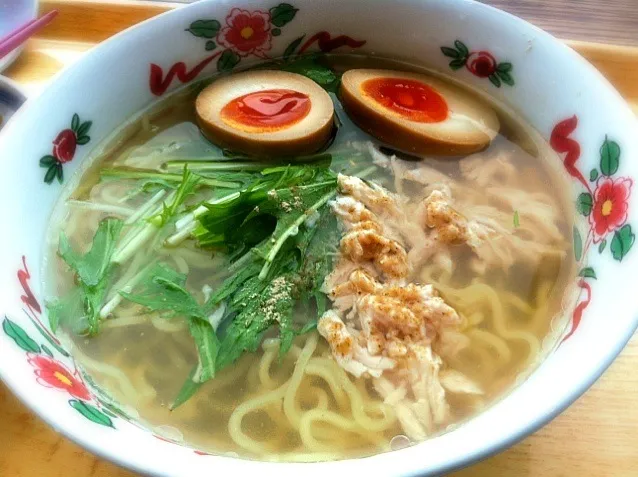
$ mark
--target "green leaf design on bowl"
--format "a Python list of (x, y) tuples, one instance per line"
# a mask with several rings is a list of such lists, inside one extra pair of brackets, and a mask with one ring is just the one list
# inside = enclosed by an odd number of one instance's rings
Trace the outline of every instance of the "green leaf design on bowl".
[(113, 422), (109, 416), (103, 412), (93, 405), (89, 403), (75, 399), (70, 399), (69, 404), (83, 416), (87, 419), (95, 423), (103, 426), (108, 427), (114, 428)]
[(2, 327), (5, 334), (12, 338), (19, 347), (28, 352), (36, 353), (40, 353), (41, 349), (39, 345), (31, 338), (29, 336), (22, 327), (5, 316)]

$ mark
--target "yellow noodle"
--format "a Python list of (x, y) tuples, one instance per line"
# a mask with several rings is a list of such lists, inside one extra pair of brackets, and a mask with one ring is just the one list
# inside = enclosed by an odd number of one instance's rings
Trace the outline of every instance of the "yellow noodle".
[(510, 292), (503, 292), (499, 294), (503, 299), (504, 302), (506, 302), (523, 313), (527, 314), (531, 314), (534, 312), (534, 308), (527, 302), (523, 300), (518, 296)]
[(228, 427), (230, 436), (235, 442), (239, 446), (250, 451), (268, 452), (261, 442), (252, 439), (244, 433), (241, 427), (241, 422), (244, 416), (266, 405), (282, 399), (285, 397), (291, 382), (296, 382), (304, 374), (304, 369), (314, 350), (317, 344), (317, 335), (313, 333), (307, 341), (294, 369), (292, 377), (288, 381), (278, 388), (242, 403), (238, 406), (230, 417)]
[[(371, 431), (379, 432), (388, 429), (395, 421), (395, 415), (393, 409), (380, 401), (369, 403), (364, 403), (362, 397), (344, 370), (335, 364), (335, 373), (340, 384), (350, 399), (351, 412), (356, 421), (363, 427)], [(365, 409), (372, 409), (376, 413), (382, 414), (384, 418), (378, 419), (372, 418), (366, 413)]]
[(258, 369), (258, 373), (261, 384), (267, 388), (273, 389), (272, 388), (276, 387), (277, 383), (270, 375), (270, 368), (277, 355), (278, 350), (272, 349), (265, 352), (260, 360)]
[(111, 204), (121, 204), (120, 199), (122, 194), (118, 187), (101, 187), (99, 191), (99, 197), (100, 201)]
[(496, 352), (496, 358), (501, 364), (509, 362), (511, 359), (511, 351), (505, 340), (498, 335), (484, 330), (482, 329), (474, 328), (468, 330), (466, 332), (469, 337), (475, 340), (483, 343)]
[[(343, 431), (357, 432), (355, 433), (365, 432), (365, 430), (358, 427), (356, 422), (352, 421), (341, 415), (330, 411), (318, 409), (314, 409), (304, 413), (299, 426), (299, 430), (300, 436), (305, 446), (312, 452), (326, 452), (334, 449), (334, 443), (324, 443), (317, 440), (312, 433), (312, 424), (316, 421), (321, 421), (327, 423)], [(336, 431), (334, 435), (339, 435)]]
[(316, 396), (316, 403), (315, 408), (324, 410), (328, 409), (329, 403), (329, 397), (327, 392), (323, 389), (319, 387), (313, 387), (309, 387), (309, 391), (312, 395)]
[(170, 256), (175, 263), (177, 268), (179, 272), (186, 275), (188, 274), (190, 269), (189, 265), (186, 260), (182, 257), (178, 255), (171, 254)]
[[(287, 384), (287, 388), (284, 396), (283, 407), (285, 415), (294, 427), (298, 427), (301, 418), (295, 397), (304, 374), (307, 363), (315, 349), (317, 342), (317, 337), (314, 333), (311, 338), (309, 338), (304, 348), (302, 353), (299, 357), (295, 368), (292, 375)], [(311, 352), (305, 357), (309, 344), (311, 348)]]
[(308, 374), (315, 375), (323, 379), (327, 383), (334, 398), (341, 409), (346, 409), (348, 406), (347, 397), (343, 389), (341, 388), (337, 378), (331, 370), (331, 363), (326, 367), (325, 361), (331, 360), (331, 358), (313, 358), (306, 367), (306, 371)]

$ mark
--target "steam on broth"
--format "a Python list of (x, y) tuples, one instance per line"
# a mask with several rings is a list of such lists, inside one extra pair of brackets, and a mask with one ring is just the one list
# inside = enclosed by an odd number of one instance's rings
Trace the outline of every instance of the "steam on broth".
[[(470, 120), (484, 129), (474, 134), (477, 152), (451, 157), (397, 150), (360, 130), (338, 100), (335, 83), (321, 85), (331, 93), (337, 119), (331, 144), (302, 158), (272, 157), (266, 160), (222, 150), (201, 135), (194, 103), (203, 85), (181, 90), (137, 118), (96, 154), (88, 170), (70, 184), (52, 219), (50, 257), (47, 261), (50, 318), (92, 380), (117, 406), (164, 436), (211, 452), (265, 460), (310, 461), (358, 457), (403, 447), (453, 428), (496, 401), (532, 369), (554, 343), (562, 303), (574, 268), (561, 175), (551, 166), (552, 154), (538, 134), (507, 111), (467, 91), (477, 116)], [(405, 64), (337, 55), (316, 66), (338, 74), (357, 66), (422, 72)], [(439, 155), (443, 136), (429, 129), (418, 150), (434, 138)], [(280, 101), (287, 84), (267, 94), (268, 100)], [(437, 80), (451, 94), (459, 87)], [(428, 129), (414, 126), (409, 134)]]

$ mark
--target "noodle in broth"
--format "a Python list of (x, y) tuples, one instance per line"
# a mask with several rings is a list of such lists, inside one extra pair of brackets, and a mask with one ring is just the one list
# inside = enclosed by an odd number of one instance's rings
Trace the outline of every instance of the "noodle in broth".
[[(446, 189), (467, 217), (485, 217), (485, 223), (508, 238), (486, 242), (475, 253), (463, 247), (452, 247), (424, 260), (410, 276), (415, 283), (431, 284), (462, 319), (455, 337), (464, 345), (441, 343), (436, 351), (443, 358), (447, 379), (453, 379), (457, 371), (481, 388), (482, 393), (447, 393), (451, 417), (427, 434), (437, 434), (462, 423), (498, 399), (533, 368), (553, 344), (553, 331), (561, 327), (552, 318), (559, 315), (569, 277), (574, 273), (569, 251), (571, 227), (560, 194), (562, 178), (547, 164), (552, 157), (544, 143), (521, 122), (497, 107), (503, 129), (487, 150), (456, 161), (427, 158), (418, 162), (399, 159), (378, 146), (346, 118), (337, 105), (341, 127), (328, 151), (347, 150), (361, 170), (374, 164), (380, 172), (378, 183), (402, 197), (417, 200), (436, 186)], [(396, 409), (402, 398), (394, 394), (381, 396), (370, 379), (352, 377), (333, 357), (330, 346), (316, 330), (296, 337), (288, 354), (279, 357), (280, 340), (267, 332), (257, 352), (244, 354), (235, 363), (222, 370), (188, 401), (172, 412), (169, 407), (198, 358), (185, 317), (167, 319), (111, 291), (105, 298), (104, 320), (99, 335), (89, 338), (76, 335), (82, 325), (63, 325), (61, 332), (76, 358), (99, 388), (124, 410), (161, 435), (215, 453), (275, 461), (313, 461), (365, 456), (409, 445), (415, 440), (407, 437)], [(62, 260), (54, 255), (61, 228), (75, 249), (87, 250), (101, 219), (116, 216), (131, 228), (139, 227), (140, 207), (159, 205), (171, 192), (163, 188), (140, 191), (140, 179), (100, 179), (100, 170), (115, 166), (154, 168), (176, 158), (218, 156), (220, 151), (202, 138), (194, 120), (192, 88), (173, 95), (130, 125), (95, 158), (78, 183), (70, 185), (70, 200), (61, 201), (52, 220), (51, 256), (46, 265), (52, 297), (73, 289), (73, 277)], [(136, 278), (148, 264), (160, 260), (189, 277), (185, 287), (202, 302), (228, 275), (229, 257), (198, 248), (191, 240), (170, 248), (165, 241), (171, 232), (162, 232), (119, 268), (112, 290), (134, 286)], [(365, 60), (337, 57), (334, 65), (351, 65)], [(339, 243), (334, 243), (334, 254), (339, 255)], [(194, 202), (205, 198), (197, 191)]]

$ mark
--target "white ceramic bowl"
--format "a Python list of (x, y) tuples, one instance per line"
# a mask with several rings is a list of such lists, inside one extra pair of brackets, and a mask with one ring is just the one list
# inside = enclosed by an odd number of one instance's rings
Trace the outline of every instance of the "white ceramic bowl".
[[(638, 251), (633, 250), (634, 227), (638, 227), (638, 200), (631, 187), (638, 174), (638, 137), (635, 117), (614, 89), (578, 55), (547, 34), (510, 15), (468, 0), (397, 0), (390, 2), (286, 0), (293, 4), (236, 0), (232, 2), (203, 1), (155, 18), (107, 41), (57, 77), (39, 97), (27, 103), (3, 132), (0, 141), (0, 197), (3, 240), (0, 250), (0, 317), (4, 331), (0, 333), (0, 376), (22, 400), (57, 430), (97, 454), (144, 473), (159, 475), (239, 475), (244, 472), (281, 477), (291, 475), (428, 475), (460, 467), (511, 444), (555, 417), (598, 378), (631, 336), (638, 322), (638, 294), (629, 290), (638, 277)], [(504, 399), (454, 431), (404, 450), (363, 459), (315, 464), (268, 464), (201, 454), (187, 447), (157, 439), (148, 431), (112, 413), (82, 381), (72, 360), (50, 333), (42, 306), (43, 239), (52, 207), (68, 177), (78, 169), (90, 150), (130, 117), (167, 92), (187, 82), (233, 67), (243, 67), (264, 57), (280, 57), (286, 50), (355, 52), (402, 59), (425, 65), (469, 84), (511, 105), (549, 141), (571, 177), (575, 219), (574, 250), (582, 271), (575, 285), (582, 291), (563, 342), (529, 378)], [(231, 32), (239, 15), (253, 27), (253, 36), (246, 41)], [(68, 129), (64, 146), (56, 138)], [(84, 144), (75, 146), (78, 136), (85, 136)]]

